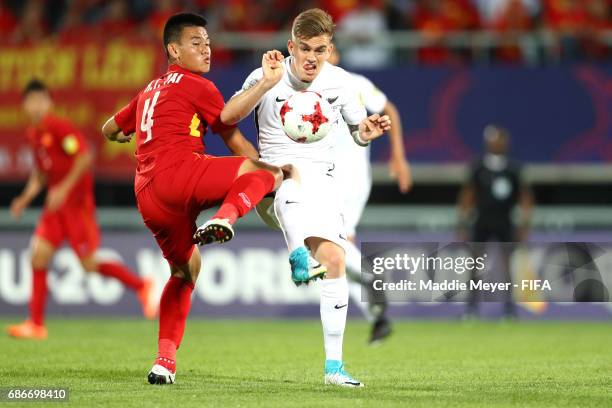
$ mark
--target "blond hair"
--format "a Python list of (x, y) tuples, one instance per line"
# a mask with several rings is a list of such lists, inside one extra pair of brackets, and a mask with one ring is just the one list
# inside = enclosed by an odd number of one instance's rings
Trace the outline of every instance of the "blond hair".
[(308, 39), (322, 35), (327, 35), (332, 39), (335, 29), (335, 25), (331, 16), (324, 10), (317, 8), (312, 8), (301, 13), (294, 19), (291, 32), (294, 39), (300, 38), (303, 39)]

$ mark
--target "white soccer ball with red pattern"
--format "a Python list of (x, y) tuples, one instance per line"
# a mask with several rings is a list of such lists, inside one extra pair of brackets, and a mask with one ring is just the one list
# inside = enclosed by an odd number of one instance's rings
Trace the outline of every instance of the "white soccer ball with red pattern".
[(335, 115), (331, 106), (320, 94), (310, 91), (302, 91), (296, 93), (287, 99), (282, 106), (280, 112), (280, 117), (283, 130), (288, 137), (298, 143), (311, 143), (316, 142), (324, 138), (330, 131), (335, 120)]

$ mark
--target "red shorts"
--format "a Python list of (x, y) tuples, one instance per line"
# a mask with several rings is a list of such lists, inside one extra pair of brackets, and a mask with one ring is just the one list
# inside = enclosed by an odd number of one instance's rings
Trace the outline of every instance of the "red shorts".
[(87, 203), (79, 206), (66, 206), (61, 208), (54, 212), (43, 209), (40, 219), (34, 234), (50, 243), (56, 248), (60, 246), (64, 240), (68, 241), (70, 245), (80, 258), (84, 258), (94, 253), (99, 246), (100, 238), (99, 228), (97, 224), (94, 204)]
[(172, 264), (181, 265), (188, 263), (194, 248), (193, 235), (197, 229), (196, 220), (201, 211), (221, 203), (225, 198), (235, 179), (239, 169), (246, 157), (217, 157), (193, 153), (180, 163), (154, 175), (151, 181), (139, 190), (136, 194), (138, 208), (147, 227), (152, 231), (164, 257)]

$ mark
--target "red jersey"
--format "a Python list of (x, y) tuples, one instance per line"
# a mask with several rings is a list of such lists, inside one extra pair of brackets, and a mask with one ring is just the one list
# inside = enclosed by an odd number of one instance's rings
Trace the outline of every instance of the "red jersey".
[(125, 135), (136, 132), (137, 143), (136, 156), (138, 165), (135, 182), (136, 193), (151, 180), (156, 173), (179, 163), (185, 157), (195, 152), (204, 153), (203, 137), (209, 125), (214, 133), (235, 127), (223, 124), (220, 119), (220, 113), (224, 106), (224, 99), (214, 84), (200, 75), (189, 71), (176, 65), (171, 65), (166, 73), (159, 78), (152, 81), (131, 102), (115, 115), (115, 121)]
[[(27, 127), (26, 132), (27, 138), (32, 148), (37, 168), (45, 175), (48, 187), (51, 188), (60, 183), (71, 169), (78, 154), (88, 150), (84, 137), (78, 129), (68, 121), (48, 113), (38, 125)], [(93, 203), (93, 179), (91, 171), (87, 170), (75, 184), (69, 194), (63, 206), (72, 206)]]

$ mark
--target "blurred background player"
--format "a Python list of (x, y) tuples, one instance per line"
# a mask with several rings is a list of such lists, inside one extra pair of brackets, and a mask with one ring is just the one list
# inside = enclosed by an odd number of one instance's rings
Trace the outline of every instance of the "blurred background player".
[[(510, 136), (506, 129), (490, 124), (484, 130), (484, 138), (485, 152), (471, 167), (467, 183), (461, 189), (458, 201), (459, 222), (460, 228), (459, 233), (461, 239), (479, 243), (492, 241), (501, 243), (524, 242), (528, 237), (533, 201), (533, 195), (523, 179), (520, 165), (508, 156)], [(511, 282), (510, 259), (513, 250), (509, 244), (500, 246), (501, 266), (500, 270), (504, 275), (500, 282)], [(516, 314), (511, 291), (506, 291), (507, 297), (504, 303), (504, 316), (513, 318)], [(477, 315), (477, 292), (471, 291), (465, 317), (471, 317)], [(518, 230), (514, 226), (512, 214), (517, 203), (520, 208), (520, 220)], [(472, 272), (471, 281), (482, 278), (475, 275), (475, 268)]]
[(95, 271), (104, 276), (115, 278), (127, 287), (135, 291), (147, 318), (153, 318), (157, 311), (157, 300), (154, 295), (153, 281), (148, 278), (140, 278), (122, 264), (114, 261), (102, 261), (94, 255), (99, 244), (99, 231), (96, 221), (92, 174), (91, 170), (92, 156), (80, 131), (67, 120), (59, 117), (52, 113), (53, 102), (45, 84), (38, 80), (30, 80), (23, 92), (23, 108), (30, 122), (25, 134), (35, 156), (35, 162), (28, 181), (22, 193), (12, 201), (10, 210), (13, 217), (19, 219), (23, 212), (47, 184), (48, 190), (44, 207), (31, 242), (32, 290), (30, 302), (30, 318), (21, 324), (8, 326), (8, 334), (13, 337), (44, 339), (47, 335), (44, 319), (47, 290), (47, 272), (54, 254), (63, 241), (67, 240), (77, 255), (85, 272)]
[[(344, 191), (343, 216), (347, 237), (351, 244), (347, 250), (360, 252), (356, 244), (356, 229), (368, 200), (372, 185), (370, 157), (370, 147), (362, 148), (354, 143), (346, 127), (343, 134), (338, 135), (335, 147), (335, 159), (337, 183)], [(388, 115), (393, 125), (389, 132), (390, 154), (388, 165), (391, 177), (395, 178), (400, 192), (406, 194), (412, 186), (412, 181), (410, 167), (405, 155), (401, 118), (397, 108), (380, 89), (379, 89), (365, 76), (349, 72), (353, 78), (353, 85), (357, 91), (359, 99), (364, 105), (368, 113), (377, 113), (383, 115)], [(373, 344), (381, 341), (391, 333), (391, 325), (386, 315), (387, 301), (383, 291), (375, 291), (371, 290), (367, 292), (367, 302), (362, 302), (361, 296), (362, 288), (373, 288), (361, 273), (361, 264), (350, 264), (350, 260), (357, 260), (356, 256), (347, 257), (347, 276), (349, 280), (349, 294), (372, 325), (369, 342)], [(340, 62), (340, 54), (335, 46), (328, 61), (337, 66)]]
[[(169, 66), (166, 73), (150, 82), (132, 101), (107, 121), (101, 131), (111, 141), (128, 142), (136, 131), (137, 145), (136, 155), (138, 164), (134, 186), (139, 211), (146, 225), (150, 229), (170, 266), (171, 275), (163, 291), (161, 299), (157, 358), (147, 377), (150, 384), (174, 384), (176, 372), (176, 353), (183, 337), (186, 321), (191, 305), (191, 296), (201, 268), (200, 253), (194, 245), (229, 241), (234, 235), (232, 224), (256, 205), (263, 196), (279, 186), (283, 176), (282, 169), (244, 157), (257, 155), (255, 149), (234, 126), (223, 123), (219, 117), (225, 101), (216, 86), (201, 75), (210, 72), (211, 60), (210, 38), (206, 29), (207, 20), (198, 14), (184, 13), (171, 16), (164, 26), (163, 42)], [(245, 156), (215, 157), (204, 153), (203, 137), (208, 127), (221, 136), (231, 152)], [(221, 203), (215, 215), (200, 228), (196, 228), (196, 220), (201, 211)]]
[(345, 123), (338, 122), (327, 137), (315, 143), (299, 144), (286, 137), (282, 128), (279, 113), (282, 103), (296, 92), (307, 90), (318, 92), (342, 115), (355, 142), (363, 148), (390, 128), (389, 117), (376, 114), (368, 117), (351, 84), (353, 80), (345, 70), (326, 63), (334, 46), (331, 42), (335, 27), (332, 18), (322, 9), (309, 9), (299, 14), (293, 21), (291, 36), (287, 44), (290, 56), (286, 60), (278, 50), (269, 51), (263, 56), (262, 65), (247, 77), (242, 88), (228, 102), (222, 113), (222, 120), (228, 123), (237, 123), (255, 109), (260, 154), (263, 161), (278, 165), (291, 164), (298, 169), (302, 183), (284, 183), (276, 193), (274, 202), (275, 212), (282, 227), (292, 256), (300, 251), (306, 256), (305, 243), (316, 260), (327, 268), (327, 278), (322, 281), (320, 309), (326, 355), (324, 380), (326, 384), (360, 387), (364, 385), (346, 373), (342, 360), (342, 347), (348, 304), (348, 287), (345, 275), (345, 246), (347, 242), (339, 203), (334, 198), (338, 196), (338, 187), (334, 178), (333, 150), (338, 134), (333, 134)]

